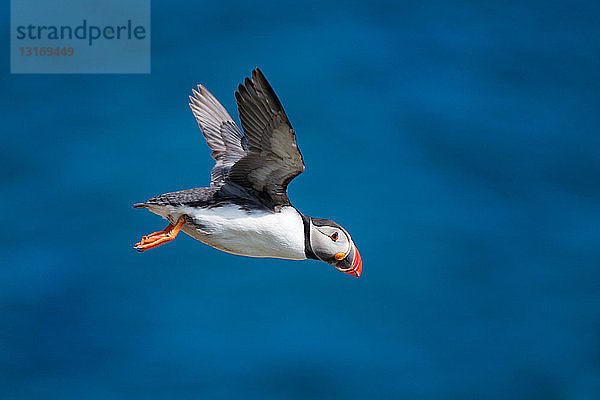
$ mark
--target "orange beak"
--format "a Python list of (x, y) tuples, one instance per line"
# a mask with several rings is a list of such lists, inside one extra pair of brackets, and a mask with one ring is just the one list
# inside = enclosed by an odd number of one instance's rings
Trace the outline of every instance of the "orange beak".
[(351, 249), (346, 256), (341, 260), (334, 265), (339, 270), (359, 278), (362, 272), (362, 260), (360, 254), (358, 250), (352, 242)]

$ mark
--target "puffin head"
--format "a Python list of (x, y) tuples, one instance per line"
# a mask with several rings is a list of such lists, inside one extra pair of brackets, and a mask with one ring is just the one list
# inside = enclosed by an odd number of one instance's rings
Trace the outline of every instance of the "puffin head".
[(307, 254), (310, 258), (314, 258), (334, 265), (339, 270), (359, 278), (362, 271), (362, 262), (361, 257), (348, 232), (335, 222), (327, 219), (312, 218), (308, 218), (308, 227)]

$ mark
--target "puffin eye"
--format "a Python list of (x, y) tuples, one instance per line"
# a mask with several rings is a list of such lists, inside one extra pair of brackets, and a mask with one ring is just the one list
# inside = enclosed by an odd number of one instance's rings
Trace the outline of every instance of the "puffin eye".
[(338, 234), (339, 233), (335, 232), (330, 236), (331, 238), (334, 242), (338, 240)]

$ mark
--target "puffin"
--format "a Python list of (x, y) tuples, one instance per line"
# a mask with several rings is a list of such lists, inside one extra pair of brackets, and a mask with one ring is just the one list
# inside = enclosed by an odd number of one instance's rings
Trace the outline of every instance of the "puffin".
[(165, 229), (143, 237), (133, 248), (142, 252), (172, 241), (181, 231), (197, 240), (222, 251), (242, 256), (299, 260), (314, 259), (333, 265), (336, 269), (358, 278), (363, 270), (361, 256), (348, 231), (332, 220), (310, 217), (297, 210), (290, 202), (287, 192), (288, 184), (305, 170), (303, 158), (296, 141), (296, 135), (277, 96), (261, 71), (257, 68), (239, 85), (235, 94), (241, 126), (241, 130), (218, 100), (200, 83), (192, 92), (189, 104), (215, 161), (209, 187), (195, 188), (158, 195), (142, 203), (133, 204), (134, 208), (146, 209), (168, 220), (169, 224)]

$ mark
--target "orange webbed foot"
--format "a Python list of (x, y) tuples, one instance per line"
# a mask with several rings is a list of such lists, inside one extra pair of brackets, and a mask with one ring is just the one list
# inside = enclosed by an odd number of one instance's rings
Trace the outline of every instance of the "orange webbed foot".
[(157, 247), (158, 246), (173, 240), (179, 232), (182, 226), (185, 222), (185, 219), (182, 215), (174, 226), (170, 224), (162, 231), (155, 232), (149, 235), (143, 236), (141, 241), (135, 244), (134, 248), (140, 252)]

